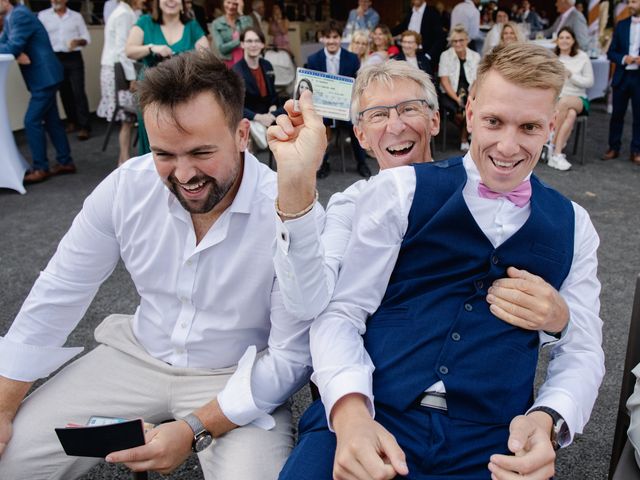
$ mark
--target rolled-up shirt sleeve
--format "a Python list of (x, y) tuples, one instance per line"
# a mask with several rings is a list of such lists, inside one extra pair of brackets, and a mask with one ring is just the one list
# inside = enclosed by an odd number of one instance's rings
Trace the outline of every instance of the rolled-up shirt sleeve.
[(85, 201), (82, 209), (61, 241), (54, 255), (45, 269), (41, 272), (8, 332), (0, 341), (0, 375), (16, 380), (31, 381), (47, 376), (67, 361), (82, 351), (80, 347), (70, 348), (63, 347), (68, 336), (82, 318), (102, 282), (112, 273), (119, 259), (119, 247), (114, 232), (111, 214), (118, 174), (112, 172)]
[(311, 358), (309, 348), (309, 328), (312, 320), (302, 320), (287, 312), (282, 301), (278, 281), (274, 280), (271, 298), (271, 327), (266, 350), (257, 354), (255, 346), (249, 347), (239, 362), (238, 367), (217, 399), (222, 411), (228, 419), (237, 425), (253, 424), (264, 429), (272, 429), (276, 424), (270, 414), (308, 381), (311, 371)]
[(314, 371), (312, 378), (319, 388), (329, 423), (332, 408), (341, 397), (351, 393), (359, 393), (367, 397), (370, 413), (374, 414), (371, 377), (374, 367), (364, 347), (362, 335), (365, 331), (367, 318), (376, 311), (383, 297), (397, 258), (408, 221), (408, 214), (415, 189), (415, 173), (413, 167), (400, 167), (384, 171), (370, 182), (357, 199), (353, 229), (340, 271), (333, 298), (325, 311), (316, 319), (311, 330), (310, 341)]
[(600, 304), (599, 297), (601, 286), (597, 278), (597, 249), (599, 245), (599, 238), (586, 211), (574, 203), (575, 219), (575, 238), (574, 256), (570, 272), (560, 288), (559, 292), (567, 303), (570, 313), (569, 325), (562, 338), (551, 347), (550, 358), (545, 382), (540, 388), (533, 407), (542, 406), (553, 408), (562, 416), (568, 427), (568, 431), (564, 438), (559, 438), (561, 446), (569, 445), (576, 433), (581, 433), (590, 416), (605, 372), (604, 355), (602, 348), (602, 321), (599, 316)]

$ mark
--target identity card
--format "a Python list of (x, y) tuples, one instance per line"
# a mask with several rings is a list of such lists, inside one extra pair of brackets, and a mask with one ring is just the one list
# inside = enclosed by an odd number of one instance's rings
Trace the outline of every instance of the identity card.
[(294, 96), (294, 110), (299, 111), (298, 99), (301, 93), (305, 90), (310, 90), (313, 94), (313, 103), (317, 113), (322, 116), (328, 118), (347, 121), (350, 119), (350, 109), (352, 93), (355, 80), (349, 77), (301, 68), (297, 68)]

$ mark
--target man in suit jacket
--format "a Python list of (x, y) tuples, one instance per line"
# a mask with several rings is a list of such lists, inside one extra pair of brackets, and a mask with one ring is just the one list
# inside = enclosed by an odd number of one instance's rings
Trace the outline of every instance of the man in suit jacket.
[[(76, 169), (71, 158), (69, 145), (63, 125), (59, 117), (56, 101), (56, 93), (63, 76), (62, 66), (53, 52), (47, 32), (35, 16), (24, 5), (17, 5), (17, 0), (0, 0), (0, 14), (5, 14), (4, 29), (0, 39), (0, 53), (13, 54), (18, 61), (24, 79), (31, 96), (24, 120), (24, 125), (33, 162), (32, 168), (26, 172), (24, 179), (25, 183), (32, 183), (44, 181), (52, 174), (75, 173)], [(46, 152), (46, 141), (45, 132), (49, 134), (57, 153), (56, 158), (58, 163), (50, 172)]]
[[(322, 33), (325, 40), (325, 47), (321, 50), (309, 56), (306, 65), (309, 69), (355, 78), (360, 67), (360, 63), (357, 55), (341, 48), (341, 43), (342, 31), (333, 25), (329, 25)], [(366, 155), (355, 135), (352, 127), (351, 122), (335, 121), (335, 127), (348, 127), (351, 140), (351, 144), (357, 164), (357, 170), (360, 175), (366, 178), (372, 175), (365, 159)], [(322, 165), (318, 171), (318, 178), (325, 178), (330, 172), (330, 166), (327, 153), (324, 157)], [(325, 126), (334, 125), (334, 121), (329, 120), (325, 120)], [(329, 135), (329, 128), (327, 128), (327, 135)]]
[(397, 36), (408, 30), (416, 31), (422, 35), (422, 52), (429, 57), (434, 71), (445, 45), (445, 38), (441, 16), (435, 8), (428, 6), (424, 0), (412, 0), (412, 9), (407, 15), (402, 22), (392, 29), (392, 35)]
[(562, 27), (567, 26), (573, 30), (580, 49), (587, 51), (589, 46), (589, 38), (588, 27), (584, 15), (575, 8), (575, 0), (556, 0), (556, 6), (559, 16), (551, 26), (543, 31), (544, 37), (549, 38), (555, 33), (556, 35)]
[(615, 28), (611, 44), (607, 54), (609, 60), (616, 64), (615, 72), (611, 83), (613, 90), (612, 105), (613, 109), (610, 122), (609, 139), (609, 149), (601, 159), (610, 160), (618, 157), (621, 146), (621, 141), (624, 124), (624, 118), (629, 100), (631, 100), (633, 115), (632, 137), (630, 158), (635, 164), (640, 165), (640, 30), (640, 0), (628, 0), (628, 7), (631, 12), (632, 16), (619, 22)]
[(529, 0), (523, 0), (522, 5), (522, 13), (517, 20), (520, 22), (527, 23), (530, 28), (530, 32), (535, 33), (543, 29), (543, 25), (542, 21), (540, 17), (536, 12), (531, 10), (531, 8)]

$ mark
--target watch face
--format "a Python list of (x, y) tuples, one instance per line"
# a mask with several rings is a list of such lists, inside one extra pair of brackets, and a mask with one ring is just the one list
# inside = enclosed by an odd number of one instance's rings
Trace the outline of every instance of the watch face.
[(213, 440), (212, 436), (208, 433), (202, 433), (197, 437), (194, 445), (194, 449), (196, 452), (200, 452), (210, 446)]

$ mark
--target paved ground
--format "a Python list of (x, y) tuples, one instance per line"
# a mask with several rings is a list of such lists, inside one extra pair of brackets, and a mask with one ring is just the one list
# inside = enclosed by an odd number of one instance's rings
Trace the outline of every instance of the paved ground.
[[(608, 120), (603, 104), (595, 103), (589, 122), (589, 131), (584, 166), (576, 162), (570, 172), (558, 172), (540, 164), (535, 171), (541, 178), (587, 209), (601, 237), (599, 277), (603, 286), (601, 298), (607, 371), (590, 423), (573, 445), (559, 453), (557, 479), (598, 480), (606, 477), (615, 422), (635, 277), (640, 271), (640, 169), (628, 161), (628, 152), (619, 160), (605, 163), (596, 159), (606, 147)], [(6, 331), (39, 272), (44, 267), (86, 196), (114, 167), (117, 154), (116, 136), (112, 136), (107, 153), (100, 152), (105, 126), (95, 119), (94, 135), (89, 141), (81, 143), (72, 138), (72, 147), (79, 170), (78, 175), (54, 178), (42, 184), (30, 186), (27, 195), (21, 196), (12, 191), (0, 189), (0, 283), (4, 292), (0, 296), (0, 335)], [(83, 320), (68, 340), (68, 345), (85, 345), (88, 349), (95, 345), (92, 334), (94, 328), (109, 312), (133, 313), (138, 300), (136, 292), (125, 270), (120, 266), (101, 288)], [(358, 179), (347, 148), (347, 174), (339, 173), (339, 153), (333, 149), (334, 172), (326, 179), (319, 182), (321, 201), (325, 204), (331, 194), (346, 187)], [(83, 479), (131, 478), (126, 470), (103, 465), (95, 468)], [(202, 479), (197, 462), (192, 458), (168, 479)], [(299, 413), (308, 403), (308, 393), (304, 391), (294, 397), (294, 409)], [(451, 148), (444, 152), (439, 138), (435, 158), (440, 159), (458, 153)], [(28, 156), (24, 139), (18, 135), (20, 149)], [(630, 114), (624, 144), (627, 149), (631, 119)], [(266, 162), (267, 154), (260, 154), (261, 159)]]

